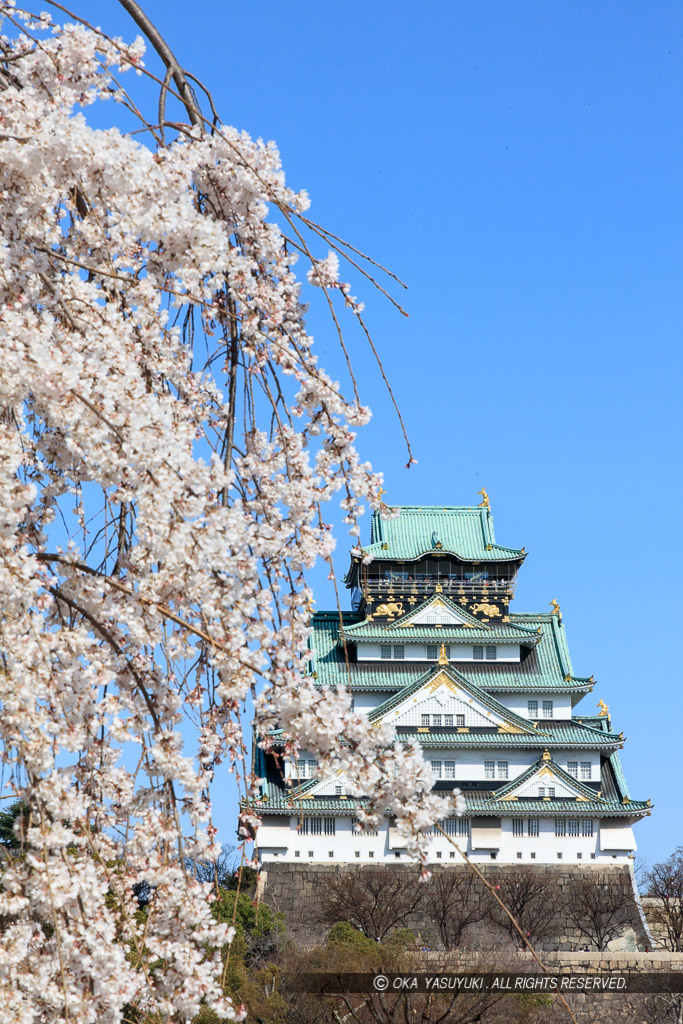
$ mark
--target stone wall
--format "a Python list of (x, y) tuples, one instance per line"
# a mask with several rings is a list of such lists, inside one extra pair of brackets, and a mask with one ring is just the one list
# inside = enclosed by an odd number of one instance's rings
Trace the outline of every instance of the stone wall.
[[(346, 872), (362, 870), (354, 865), (328, 864), (300, 864), (270, 862), (261, 874), (259, 889), (262, 900), (274, 910), (283, 912), (290, 935), (301, 948), (309, 948), (321, 942), (330, 925), (323, 920), (320, 904), (327, 880)], [(573, 887), (579, 878), (593, 873), (608, 874), (622, 886), (631, 898), (623, 917), (623, 931), (621, 939), (610, 945), (624, 949), (645, 950), (652, 946), (634, 889), (632, 874), (628, 866), (543, 865), (538, 867), (539, 873), (550, 874), (562, 897), (571, 897)], [(484, 921), (465, 932), (462, 943), (464, 949), (493, 950), (510, 948), (510, 940), (507, 934), (488, 921)], [(419, 911), (406, 919), (405, 925), (416, 933), (420, 943), (435, 949), (439, 948), (438, 930), (425, 911)], [(587, 940), (573, 931), (569, 922), (561, 922), (556, 934), (539, 944), (539, 948), (570, 951), (573, 947), (584, 948)], [(415, 866), (381, 865), (372, 868), (373, 872), (384, 871), (412, 876), (418, 886), (418, 870)], [(478, 865), (486, 877), (517, 871), (517, 865)], [(470, 871), (465, 864), (438, 868), (433, 871)]]

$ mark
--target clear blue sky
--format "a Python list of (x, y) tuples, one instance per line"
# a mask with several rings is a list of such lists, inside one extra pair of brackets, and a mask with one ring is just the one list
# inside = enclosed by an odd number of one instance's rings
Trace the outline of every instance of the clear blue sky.
[[(678, 2), (481, 0), (350, 1), (341, 5), (299, 0), (145, 0), (144, 5), (187, 67), (211, 86), (224, 121), (279, 144), (291, 186), (310, 190), (313, 217), (391, 267), (410, 287), (401, 297), (411, 316), (406, 320), (354, 279), (354, 294), (365, 297), (369, 321), (402, 408), (419, 464), (408, 472), (396, 425), (372, 362), (359, 337), (354, 360), (376, 418), (360, 439), (363, 454), (384, 471), (389, 503), (470, 504), (483, 483), (489, 489), (500, 542), (529, 549), (515, 610), (546, 610), (552, 597), (560, 600), (577, 673), (597, 676), (596, 692), (581, 705), (590, 713), (602, 697), (628, 739), (623, 758), (633, 796), (652, 799), (656, 810), (636, 831), (641, 855), (654, 862), (683, 842), (681, 823), (680, 538), (681, 240), (683, 139), (681, 129), (683, 7)], [(113, 0), (87, 0), (88, 15), (103, 27), (130, 37), (135, 31)], [(325, 319), (314, 310), (311, 320), (323, 364), (341, 375), (341, 364)], [(339, 569), (345, 568), (346, 539), (339, 530)], [(333, 600), (320, 582), (317, 605), (322, 609)], [(231, 821), (226, 813), (223, 838), (230, 842)]]

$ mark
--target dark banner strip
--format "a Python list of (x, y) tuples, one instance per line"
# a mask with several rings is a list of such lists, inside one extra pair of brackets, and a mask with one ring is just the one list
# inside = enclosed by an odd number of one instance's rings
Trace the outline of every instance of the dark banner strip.
[(683, 971), (639, 972), (573, 972), (556, 973), (453, 973), (443, 972), (392, 974), (346, 973), (307, 973), (285, 977), (285, 987), (293, 992), (324, 994), (369, 993), (374, 992), (392, 994), (424, 992), (473, 994), (480, 992), (522, 993), (527, 992), (598, 993), (683, 993)]

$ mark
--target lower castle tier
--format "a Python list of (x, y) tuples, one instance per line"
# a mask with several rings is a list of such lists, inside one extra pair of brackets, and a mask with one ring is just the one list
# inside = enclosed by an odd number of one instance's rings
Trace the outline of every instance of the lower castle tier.
[[(362, 550), (372, 561), (354, 555), (345, 581), (352, 593), (353, 612), (320, 612), (313, 615), (310, 670), (320, 687), (347, 686), (357, 710), (374, 722), (391, 722), (406, 743), (419, 744), (432, 767), (435, 791), (461, 789), (468, 808), (464, 816), (445, 819), (440, 825), (477, 861), (557, 863), (624, 861), (635, 849), (632, 824), (650, 813), (650, 802), (631, 799), (619, 760), (624, 734), (615, 732), (605, 704), (597, 715), (575, 713), (574, 707), (593, 689), (594, 680), (574, 675), (559, 607), (553, 600), (551, 613), (511, 613), (510, 604), (525, 551), (497, 546), (486, 494), (478, 507), (403, 507), (391, 510), (393, 519), (373, 514), (370, 545)], [(359, 832), (354, 821), (358, 803), (348, 792), (347, 779), (319, 780), (315, 758), (303, 751), (294, 764), (256, 748), (255, 772), (263, 781), (257, 809), (263, 821), (255, 839), (261, 861), (371, 863), (407, 860), (405, 847), (389, 819), (375, 832)], [(435, 832), (429, 858), (437, 863), (459, 858), (444, 836)]]

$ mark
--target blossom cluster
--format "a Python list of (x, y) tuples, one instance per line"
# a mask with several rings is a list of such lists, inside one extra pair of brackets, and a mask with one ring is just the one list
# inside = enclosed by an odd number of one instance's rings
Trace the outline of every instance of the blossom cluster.
[[(445, 812), (418, 751), (406, 751), (389, 729), (371, 730), (343, 692), (320, 689), (307, 671), (310, 598), (304, 575), (319, 559), (331, 560), (333, 541), (321, 507), (339, 494), (352, 536), (365, 506), (378, 507), (381, 479), (358, 455), (354, 439), (370, 412), (326, 374), (313, 355), (286, 225), (297, 238), (309, 198), (287, 187), (276, 148), (226, 126), (176, 126), (172, 138), (154, 130), (150, 146), (114, 128), (94, 129), (84, 115), (89, 105), (114, 98), (131, 106), (119, 82), (120, 72), (142, 66), (143, 41), (127, 45), (80, 24), (56, 26), (0, 0), (0, 341), (0, 588), (4, 597), (0, 626), (0, 752), (13, 797), (23, 804), (18, 845), (2, 862), (0, 987), (4, 1020), (29, 1023), (65, 1018), (77, 1024), (119, 1022), (126, 1006), (144, 1007), (174, 1020), (189, 1020), (205, 1002), (227, 1019), (240, 1013), (222, 993), (221, 958), (232, 931), (211, 916), (212, 889), (184, 870), (185, 858), (218, 856), (209, 787), (222, 764), (242, 786), (244, 834), (256, 825), (258, 785), (249, 768), (243, 711), (254, 694), (256, 740), (267, 746), (273, 727), (282, 728), (289, 751), (304, 747), (318, 756), (324, 770), (343, 770), (367, 802), (367, 818), (390, 812), (420, 858), (425, 853), (425, 828)], [(309, 280), (329, 292), (339, 289), (352, 317), (361, 315), (333, 255), (310, 262)], [(145, 880), (153, 893), (144, 919), (137, 913), (133, 886)]]

